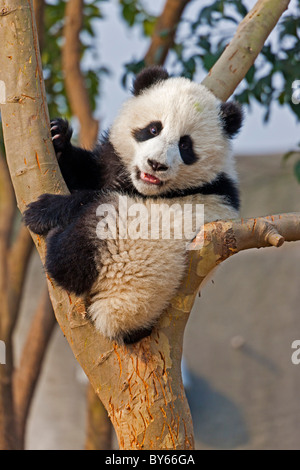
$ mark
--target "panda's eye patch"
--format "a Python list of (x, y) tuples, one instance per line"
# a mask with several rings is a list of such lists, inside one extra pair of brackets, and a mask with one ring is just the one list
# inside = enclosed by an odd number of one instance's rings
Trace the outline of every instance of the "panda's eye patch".
[(145, 127), (141, 129), (135, 129), (132, 133), (137, 142), (143, 142), (155, 137), (159, 135), (162, 130), (163, 127), (161, 122), (159, 121), (155, 121), (150, 123)]
[(180, 151), (180, 154), (182, 159), (185, 164), (190, 165), (196, 162), (197, 161), (197, 157), (194, 151), (193, 146), (193, 142), (190, 136), (189, 135), (185, 135), (180, 138), (178, 146)]

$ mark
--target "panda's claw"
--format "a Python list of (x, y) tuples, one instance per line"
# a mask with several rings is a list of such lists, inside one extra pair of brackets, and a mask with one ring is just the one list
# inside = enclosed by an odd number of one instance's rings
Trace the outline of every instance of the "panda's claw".
[(72, 134), (72, 129), (69, 125), (68, 121), (64, 119), (58, 118), (50, 121), (50, 127), (52, 138), (53, 143), (57, 156), (59, 152), (65, 151), (69, 147)]

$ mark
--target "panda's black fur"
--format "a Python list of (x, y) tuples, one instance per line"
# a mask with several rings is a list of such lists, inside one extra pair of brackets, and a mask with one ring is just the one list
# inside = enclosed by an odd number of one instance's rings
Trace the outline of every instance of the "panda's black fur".
[[(185, 269), (185, 251), (180, 243), (162, 244), (158, 241), (112, 242), (99, 239), (95, 232), (98, 221), (96, 211), (99, 204), (117, 204), (118, 195), (126, 195), (132, 201), (139, 201), (146, 204), (162, 201), (189, 202), (200, 201), (208, 206), (207, 221), (238, 215), (239, 193), (235, 173), (227, 163), (222, 163), (219, 170), (208, 160), (219, 158), (213, 153), (211, 157), (205, 146), (203, 152), (208, 152), (203, 164), (205, 178), (201, 181), (201, 156), (196, 151), (201, 143), (201, 132), (195, 136), (196, 148), (189, 134), (178, 135), (178, 145), (182, 162), (175, 160), (182, 173), (190, 168), (193, 182), (177, 180), (164, 190), (164, 174), (172, 170), (168, 160), (158, 161), (150, 157), (144, 163), (149, 169), (149, 173), (142, 173), (144, 179), (154, 178), (154, 185), (142, 180), (140, 168), (132, 167), (133, 156), (126, 150), (126, 137), (132, 140), (132, 149), (137, 149), (165, 132), (171, 135), (173, 129), (157, 118), (153, 120), (150, 111), (148, 124), (143, 118), (140, 126), (127, 130), (126, 116), (130, 114), (133, 101), (129, 101), (127, 106), (110, 132), (105, 135), (93, 152), (75, 147), (70, 142), (72, 131), (67, 121), (60, 119), (52, 120), (52, 136), (60, 168), (71, 195), (46, 194), (28, 206), (24, 216), (25, 223), (35, 233), (47, 236), (46, 271), (63, 288), (85, 298), (88, 309), (97, 328), (108, 337), (117, 341), (134, 342), (149, 334), (154, 324), (178, 288)], [(191, 115), (198, 116), (193, 107), (199, 108), (199, 119), (205, 120), (205, 103), (209, 105), (215, 114), (210, 125), (218, 132), (216, 150), (226, 153), (226, 142), (238, 132), (242, 123), (242, 110), (235, 102), (219, 103), (203, 86), (199, 91), (199, 97), (205, 96), (203, 103), (198, 101), (191, 105), (189, 99), (182, 105), (190, 108)], [(139, 74), (134, 83), (132, 100), (154, 98), (156, 91), (176, 106), (176, 97), (167, 98), (174, 88), (174, 83), (192, 95), (191, 85), (184, 79), (170, 79), (164, 68), (150, 67)], [(124, 140), (117, 134), (120, 127), (124, 133)], [(183, 99), (179, 89), (178, 104)], [(180, 121), (174, 112), (173, 120)], [(134, 120), (139, 119), (133, 109)], [(197, 171), (200, 171), (197, 184)], [(157, 299), (161, 291), (161, 299)]]

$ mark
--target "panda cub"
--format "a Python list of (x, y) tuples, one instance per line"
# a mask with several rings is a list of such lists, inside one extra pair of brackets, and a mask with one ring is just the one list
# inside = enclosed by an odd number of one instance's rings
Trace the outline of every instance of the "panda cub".
[[(136, 78), (133, 85), (133, 96), (125, 103), (108, 133), (92, 152), (73, 146), (70, 141), (72, 133), (67, 121), (60, 119), (51, 122), (52, 137), (60, 168), (71, 195), (44, 194), (35, 202), (29, 205), (24, 216), (25, 223), (34, 233), (47, 236), (46, 270), (59, 286), (84, 298), (89, 316), (99, 331), (108, 338), (118, 342), (133, 343), (150, 334), (154, 325), (175, 294), (185, 273), (187, 261), (187, 238), (174, 236), (183, 208), (204, 205), (204, 222), (238, 217), (239, 195), (235, 170), (231, 152), (230, 140), (241, 129), (242, 113), (239, 105), (233, 102), (221, 103), (208, 89), (185, 78), (171, 78), (162, 67), (150, 67), (143, 70)], [(128, 236), (126, 230), (130, 215), (136, 214), (136, 204), (139, 208), (138, 222), (132, 218), (134, 225), (133, 233), (138, 233), (142, 225), (151, 230), (142, 236)], [(157, 206), (159, 223), (153, 232), (148, 215)], [(169, 236), (163, 236), (161, 227), (168, 217), (171, 221)], [(192, 210), (193, 230), (189, 233), (190, 241), (199, 227)], [(175, 208), (172, 217), (167, 213), (170, 207)]]

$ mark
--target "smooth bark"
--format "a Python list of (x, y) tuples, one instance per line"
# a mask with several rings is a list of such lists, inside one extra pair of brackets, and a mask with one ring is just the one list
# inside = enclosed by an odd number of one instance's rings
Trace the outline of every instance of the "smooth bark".
[(78, 118), (80, 125), (80, 142), (83, 147), (88, 148), (93, 148), (98, 135), (99, 125), (98, 121), (93, 117), (88, 94), (83, 75), (80, 67), (81, 55), (81, 47), (80, 34), (83, 22), (83, 12), (84, 0), (70, 0), (66, 3), (65, 16), (65, 21), (64, 34), (65, 42), (62, 51), (62, 66), (64, 74), (64, 78), (67, 94), (73, 114)]

